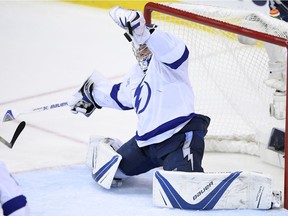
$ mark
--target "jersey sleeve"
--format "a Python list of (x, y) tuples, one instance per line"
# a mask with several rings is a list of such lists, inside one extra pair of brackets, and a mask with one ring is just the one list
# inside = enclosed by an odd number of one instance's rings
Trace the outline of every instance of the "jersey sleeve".
[(113, 108), (123, 110), (128, 110), (133, 109), (129, 93), (129, 85), (127, 85), (127, 81), (129, 84), (129, 78), (127, 78), (127, 76), (124, 77), (122, 82), (115, 84), (112, 83), (106, 78), (99, 73), (96, 74), (92, 76), (94, 76), (94, 80), (97, 80), (96, 82), (94, 81), (94, 88), (92, 93), (94, 99), (97, 104), (103, 107)]
[(147, 42), (147, 45), (153, 54), (155, 58), (164, 64), (172, 69), (177, 69), (183, 62), (187, 60), (189, 55), (189, 51), (184, 42), (178, 38), (166, 32), (164, 32), (158, 29), (156, 29), (151, 35)]

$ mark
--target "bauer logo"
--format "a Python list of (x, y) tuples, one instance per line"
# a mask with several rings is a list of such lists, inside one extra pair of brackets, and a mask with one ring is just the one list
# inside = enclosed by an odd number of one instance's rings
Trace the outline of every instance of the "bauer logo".
[(204, 187), (204, 188), (199, 191), (193, 196), (193, 200), (195, 200), (200, 197), (202, 196), (200, 195), (202, 195), (210, 189), (213, 185), (213, 181), (211, 181), (211, 182)]
[(63, 103), (52, 104), (50, 107), (50, 109), (56, 108), (68, 105), (68, 103), (67, 102), (63, 102)]

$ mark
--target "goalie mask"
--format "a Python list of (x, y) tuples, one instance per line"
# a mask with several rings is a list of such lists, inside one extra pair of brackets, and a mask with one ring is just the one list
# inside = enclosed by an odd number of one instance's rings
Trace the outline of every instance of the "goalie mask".
[(133, 44), (132, 48), (137, 61), (142, 71), (145, 72), (147, 71), (150, 61), (152, 57), (152, 53), (149, 49), (146, 44), (141, 44), (138, 48)]

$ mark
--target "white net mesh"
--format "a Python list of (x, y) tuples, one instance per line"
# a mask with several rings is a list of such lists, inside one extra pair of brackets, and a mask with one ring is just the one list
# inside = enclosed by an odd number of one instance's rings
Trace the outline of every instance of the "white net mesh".
[[(264, 134), (269, 136), (270, 132), (273, 127), (284, 128), (285, 124), (285, 120), (277, 120), (270, 116), (269, 109), (269, 105), (272, 101), (272, 97), (274, 90), (268, 87), (264, 84), (264, 80), (267, 79), (269, 71), (268, 66), (268, 56), (262, 41), (255, 41), (256, 45), (246, 45), (239, 42), (236, 34), (165, 14), (153, 10), (152, 17), (152, 23), (157, 24), (160, 29), (171, 32), (185, 41), (190, 51), (190, 63), (189, 68), (190, 78), (196, 98), (196, 112), (208, 115), (212, 119), (207, 136), (207, 146), (206, 150), (217, 150), (224, 151), (243, 152), (258, 155), (257, 146), (260, 141), (266, 142), (263, 137), (258, 137)], [(287, 23), (256, 12), (243, 11), (217, 7), (175, 3), (169, 3), (164, 5), (166, 5), (225, 22), (282, 37), (286, 39), (288, 30)], [(284, 50), (282, 58), (286, 59), (286, 53)], [(224, 143), (230, 147), (223, 147)], [(237, 145), (240, 143), (244, 143), (244, 145)]]

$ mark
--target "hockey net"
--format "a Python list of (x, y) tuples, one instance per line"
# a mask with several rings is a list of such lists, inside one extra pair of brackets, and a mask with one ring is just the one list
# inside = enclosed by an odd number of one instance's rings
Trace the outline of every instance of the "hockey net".
[[(236, 152), (259, 155), (260, 144), (267, 145), (272, 128), (279, 128), (285, 131), (286, 119), (280, 120), (276, 119), (270, 115), (269, 108), (273, 100), (274, 89), (268, 87), (263, 83), (268, 77), (269, 70), (268, 65), (269, 59), (264, 44), (269, 42), (283, 47), (283, 59), (287, 60), (287, 51), (288, 27), (287, 23), (257, 12), (230, 9), (220, 7), (196, 5), (184, 3), (167, 3), (159, 4), (150, 2), (145, 5), (144, 13), (147, 23), (157, 24), (159, 29), (171, 32), (184, 40), (190, 51), (190, 61), (189, 70), (190, 78), (195, 94), (195, 108), (198, 113), (207, 115), (212, 119), (206, 139), (206, 151)], [(238, 35), (247, 36), (256, 40), (254, 45), (241, 44), (238, 40)]]

